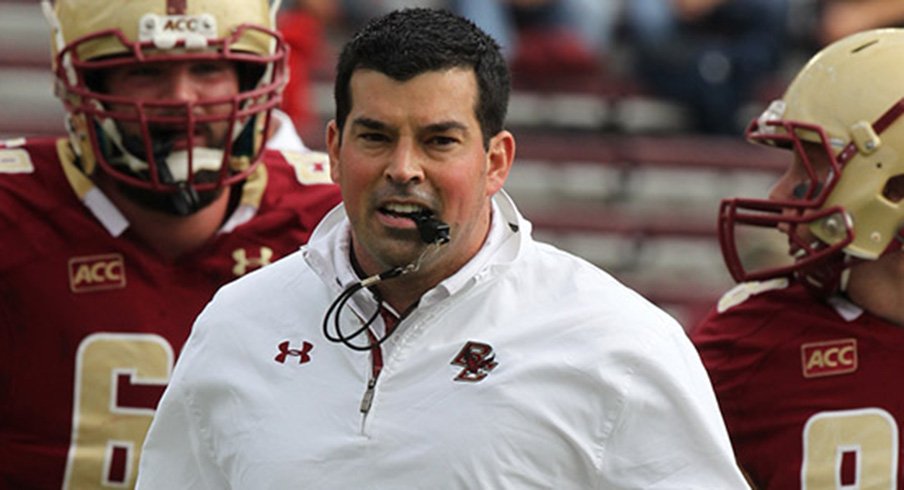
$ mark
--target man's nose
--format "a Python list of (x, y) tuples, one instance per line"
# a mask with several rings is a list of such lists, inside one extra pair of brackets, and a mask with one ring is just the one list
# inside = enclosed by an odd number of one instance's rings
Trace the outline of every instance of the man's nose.
[(385, 170), (385, 175), (388, 180), (397, 183), (404, 184), (420, 182), (423, 178), (423, 161), (424, 157), (418, 150), (416, 144), (402, 140), (396, 146), (394, 151), (389, 156), (389, 161)]
[(167, 71), (165, 82), (163, 85), (166, 99), (190, 102), (198, 101), (200, 94), (197, 86), (187, 67), (178, 66), (174, 66)]
[(795, 199), (795, 189), (800, 183), (800, 177), (789, 169), (776, 181), (774, 183), (770, 189), (768, 195), (769, 200), (778, 201), (785, 201)]
[(784, 186), (781, 179), (773, 184), (768, 193), (768, 199), (774, 201), (782, 201), (787, 200), (790, 194), (785, 191)]

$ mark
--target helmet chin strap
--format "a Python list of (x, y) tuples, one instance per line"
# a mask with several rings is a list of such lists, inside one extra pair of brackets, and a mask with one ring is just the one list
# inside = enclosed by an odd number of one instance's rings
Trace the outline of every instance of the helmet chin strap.
[(819, 297), (827, 297), (837, 294), (846, 292), (850, 276), (850, 268), (860, 260), (845, 253), (837, 253), (807, 267), (795, 271), (802, 284)]
[(179, 216), (187, 216), (196, 212), (204, 206), (197, 191), (184, 180), (176, 181), (173, 177), (167, 162), (162, 160), (157, 160), (157, 170), (160, 181), (169, 184), (177, 184), (180, 190), (168, 194), (169, 200), (172, 206), (172, 210)]
[(846, 293), (848, 284), (850, 277), (850, 268), (846, 268), (840, 273), (839, 286), (839, 291), (842, 293)]
[[(165, 134), (158, 134), (151, 137), (151, 148), (153, 160), (158, 168), (158, 176), (163, 183), (171, 184), (188, 180), (189, 152), (184, 150), (173, 151), (173, 138)], [(134, 173), (148, 172), (150, 167), (146, 159), (139, 156), (145, 153), (144, 141), (139, 137), (123, 135), (113, 121), (109, 120), (103, 122), (101, 130), (118, 153), (116, 156), (111, 155), (112, 151), (104, 150), (106, 157), (114, 163), (126, 166)], [(192, 172), (196, 173), (203, 170), (219, 171), (223, 160), (224, 154), (223, 150), (204, 147), (196, 147), (191, 150)], [(169, 177), (169, 181), (164, 179), (164, 167)]]

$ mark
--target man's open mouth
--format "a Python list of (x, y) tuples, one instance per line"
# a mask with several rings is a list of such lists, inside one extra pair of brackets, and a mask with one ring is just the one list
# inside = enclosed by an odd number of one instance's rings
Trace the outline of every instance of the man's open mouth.
[(417, 215), (425, 212), (430, 213), (430, 210), (424, 207), (415, 204), (391, 203), (379, 208), (379, 211), (384, 214), (394, 217), (403, 218), (414, 219), (413, 215)]

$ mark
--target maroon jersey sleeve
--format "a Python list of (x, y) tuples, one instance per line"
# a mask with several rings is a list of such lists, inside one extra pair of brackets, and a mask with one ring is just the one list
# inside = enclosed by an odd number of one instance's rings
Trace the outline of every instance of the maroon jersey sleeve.
[(112, 237), (77, 196), (67, 180), (54, 141), (37, 141), (16, 149), (16, 157), (0, 148), (0, 163), (27, 156), (27, 165), (20, 161), (15, 170), (0, 168), (0, 367), (0, 488), (131, 488), (135, 481), (139, 452), (156, 405), (194, 319), (219, 286), (300, 248), (322, 216), (340, 200), (337, 187), (301, 178), (281, 154), (268, 152), (258, 182), (244, 190), (257, 207), (255, 216), (231, 230), (219, 234), (200, 250), (173, 262), (162, 261), (133, 239), (128, 230), (120, 237)]
[[(265, 254), (264, 264), (294, 251), (307, 242), (313, 230), (324, 215), (342, 200), (337, 186), (331, 183), (327, 154), (314, 152), (304, 154), (267, 150), (263, 156), (264, 172), (249, 180), (244, 193), (246, 201), (250, 201), (258, 207), (254, 218), (236, 228), (229, 234), (219, 235), (227, 245), (237, 241), (246, 244), (256, 243), (265, 248), (249, 249), (245, 257), (252, 261), (247, 265), (254, 266), (256, 258), (261, 258), (260, 252)], [(235, 253), (240, 256), (244, 253), (224, 249), (224, 255), (230, 256)], [(245, 263), (241, 258), (235, 262), (240, 269)]]
[(904, 330), (847, 305), (846, 316), (831, 305), (813, 298), (800, 284), (749, 294), (742, 285), (731, 294), (742, 298), (722, 312), (714, 311), (690, 333), (712, 380), (739, 462), (759, 488), (779, 489), (822, 488), (900, 488), (903, 476), (899, 430), (904, 417), (904, 390), (900, 390), (899, 374), (904, 367)]

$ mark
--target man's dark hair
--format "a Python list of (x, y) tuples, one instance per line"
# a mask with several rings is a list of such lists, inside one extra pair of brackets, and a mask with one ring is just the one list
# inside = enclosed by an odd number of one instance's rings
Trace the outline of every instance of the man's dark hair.
[(510, 88), (510, 77), (507, 65), (496, 42), (472, 22), (444, 10), (410, 8), (395, 11), (368, 23), (343, 48), (338, 61), (334, 91), (337, 125), (340, 137), (351, 108), (350, 78), (356, 69), (372, 69), (398, 81), (406, 81), (426, 72), (457, 68), (473, 68), (477, 82), (479, 99), (476, 103), (475, 113), (480, 126), (485, 147), (493, 136), (502, 131), (506, 115)]

